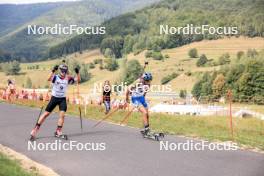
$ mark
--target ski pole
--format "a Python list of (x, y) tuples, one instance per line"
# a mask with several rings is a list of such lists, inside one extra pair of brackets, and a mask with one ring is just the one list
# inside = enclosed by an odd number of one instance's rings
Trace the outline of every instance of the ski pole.
[(79, 109), (80, 121), (81, 131), (83, 129), (82, 120), (82, 116), (81, 107), (79, 105)]
[(144, 73), (146, 66), (150, 63), (147, 61), (145, 61), (143, 71)]
[(79, 81), (77, 81), (77, 96), (79, 100), (78, 104), (79, 102), (79, 108), (78, 106), (79, 111), (80, 123), (81, 131), (83, 129), (82, 120), (81, 106), (80, 104), (81, 102), (80, 103), (79, 89)]
[(135, 107), (133, 107), (132, 110), (127, 113), (127, 114), (120, 123), (121, 126), (124, 122), (127, 122), (132, 112), (134, 111)]
[(44, 102), (43, 103), (43, 104), (40, 109), (40, 110), (36, 123), (37, 124), (39, 120), (45, 105), (45, 102), (48, 95), (49, 89), (48, 90), (45, 97), (43, 97)]
[(39, 120), (43, 110), (44, 106), (42, 106), (39, 114), (37, 119), (36, 124), (37, 124)]
[(106, 115), (106, 116), (93, 126), (93, 128), (97, 126), (107, 119), (115, 112), (119, 109), (117, 108), (113, 110), (113, 111)]

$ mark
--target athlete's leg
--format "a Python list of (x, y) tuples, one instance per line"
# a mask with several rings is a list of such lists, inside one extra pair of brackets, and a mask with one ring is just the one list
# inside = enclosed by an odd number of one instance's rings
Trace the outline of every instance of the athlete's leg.
[(62, 135), (62, 128), (64, 124), (65, 112), (64, 111), (60, 111), (59, 115), (59, 119), (58, 120), (56, 132), (58, 135)]
[(36, 135), (41, 126), (45, 120), (50, 114), (56, 106), (57, 104), (56, 100), (53, 98), (51, 98), (51, 99), (45, 110), (45, 111), (40, 117), (38, 120), (38, 121), (35, 126), (31, 132), (31, 137), (35, 138)]
[(110, 101), (104, 101), (105, 109), (105, 114), (108, 114), (110, 110), (111, 106), (110, 108)]
[(65, 113), (64, 111), (60, 111), (59, 116), (58, 122), (57, 125), (59, 126), (63, 126), (64, 123)]
[(67, 110), (67, 105), (66, 98), (64, 98), (60, 100), (59, 109), (60, 110), (59, 117), (57, 125), (56, 133), (59, 135), (62, 135), (62, 130), (64, 123), (65, 113)]
[(40, 117), (38, 121), (35, 126), (31, 132), (31, 136), (34, 137), (35, 137), (40, 128), (41, 124), (45, 121), (45, 119), (49, 116), (50, 112), (45, 111)]
[(149, 126), (149, 121), (148, 108), (143, 107), (145, 106), (141, 106), (138, 108), (139, 110), (143, 115), (144, 130), (140, 131), (143, 132), (146, 134), (150, 131)]
[(146, 108), (142, 106), (141, 107), (140, 105), (139, 110), (143, 115), (143, 121), (144, 125), (148, 125), (149, 123), (149, 117), (148, 112), (148, 108)]
[(7, 99), (10, 103), (11, 101), (11, 92), (8, 92), (7, 97)]
[(46, 111), (40, 116), (40, 117), (37, 123), (40, 124), (42, 124), (45, 120), (50, 114), (50, 112)]

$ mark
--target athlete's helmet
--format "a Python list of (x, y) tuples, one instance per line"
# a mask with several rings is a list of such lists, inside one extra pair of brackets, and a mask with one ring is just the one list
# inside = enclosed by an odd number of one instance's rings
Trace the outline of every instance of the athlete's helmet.
[(151, 81), (152, 79), (152, 74), (147, 72), (145, 72), (142, 76), (143, 80), (146, 81)]
[(60, 73), (65, 74), (68, 72), (68, 66), (64, 64), (61, 64), (59, 67)]

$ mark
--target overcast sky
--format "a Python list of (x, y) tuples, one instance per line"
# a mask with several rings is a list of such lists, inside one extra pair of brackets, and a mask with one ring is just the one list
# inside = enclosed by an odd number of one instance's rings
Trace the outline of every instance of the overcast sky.
[(0, 0), (0, 4), (8, 4), (6, 3), (11, 4), (11, 3), (14, 4), (23, 4), (36, 3), (51, 2), (66, 1), (77, 1), (75, 0)]

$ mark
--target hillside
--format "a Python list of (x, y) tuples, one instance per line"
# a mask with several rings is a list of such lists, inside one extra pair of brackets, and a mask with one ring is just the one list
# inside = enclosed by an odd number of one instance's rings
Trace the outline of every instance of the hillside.
[(0, 17), (1, 15), (0, 24), (0, 37), (1, 37), (14, 30), (19, 26), (32, 20), (55, 8), (62, 6), (66, 2), (62, 2), (60, 3), (53, 3), (33, 4), (14, 5), (8, 4), (0, 4)]
[[(142, 8), (159, 0), (147, 0), (143, 1), (139, 0), (121, 0), (123, 1), (115, 0), (83, 0), (85, 1), (80, 1), (60, 3), (49, 3), (25, 5), (4, 5), (0, 6), (1, 13), (1, 24), (5, 24), (0, 29), (2, 36), (0, 39), (0, 48), (6, 52), (10, 52), (12, 54), (12, 58), (21, 58), (28, 61), (39, 60), (47, 54), (48, 48), (61, 42), (69, 38), (74, 35), (27, 35), (27, 25), (52, 26), (56, 24), (61, 24), (64, 26), (72, 25), (85, 26), (92, 26), (101, 24), (104, 21), (120, 14)], [(12, 14), (13, 11), (17, 11), (13, 15)]]
[(96, 36), (80, 35), (72, 38), (66, 42), (51, 48), (49, 54), (50, 57), (54, 58), (87, 49), (100, 48), (101, 52), (105, 52), (106, 48), (109, 48), (117, 58), (132, 52), (135, 53), (148, 49), (157, 50), (177, 47), (188, 44), (192, 42), (199, 41), (206, 39), (212, 40), (224, 37), (223, 35), (214, 35), (207, 33), (203, 35), (185, 35), (181, 34), (167, 35), (160, 35), (160, 25), (166, 25), (174, 27), (183, 27), (188, 24), (192, 24), (196, 26), (207, 25), (214, 27), (231, 27), (233, 26), (238, 27), (238, 33), (236, 36), (244, 35), (242, 36), (254, 37), (258, 36), (263, 37), (264, 33), (263, 23), (264, 19), (263, 8), (264, 10), (264, 2), (261, 0), (249, 0), (245, 1), (241, 0), (226, 0), (222, 1), (214, 0), (206, 1), (208, 0), (187, 0), (183, 1), (173, 0), (165, 0), (159, 3), (135, 12), (122, 15), (107, 21), (102, 24), (107, 29), (106, 35), (102, 36)]
[[(127, 60), (136, 59), (143, 65), (145, 60), (149, 60), (149, 65), (146, 70), (152, 72), (154, 77), (153, 84), (160, 84), (163, 77), (175, 72), (179, 75), (179, 76), (168, 83), (172, 86), (173, 91), (178, 91), (185, 89), (189, 92), (191, 92), (193, 86), (197, 80), (201, 78), (202, 74), (208, 71), (219, 70), (220, 66), (215, 66), (197, 67), (196, 64), (197, 59), (192, 59), (187, 55), (190, 48), (197, 48), (199, 54), (206, 54), (209, 59), (216, 60), (224, 53), (228, 52), (232, 61), (236, 62), (236, 55), (238, 51), (243, 51), (245, 52), (249, 49), (255, 49), (259, 51), (264, 49), (264, 38), (252, 38), (242, 37), (238, 38), (232, 37), (233, 38), (228, 38), (216, 40), (206, 40), (194, 43), (184, 46), (172, 49), (163, 50), (162, 52), (165, 56), (167, 53), (170, 57), (162, 61), (157, 61), (150, 58), (146, 59), (144, 51), (137, 55), (131, 54), (127, 56)], [(45, 61), (21, 65), (22, 69), (21, 74), (17, 76), (10, 76), (10, 78), (15, 79), (18, 86), (25, 85), (27, 77), (31, 78), (32, 82), (34, 86), (44, 88), (47, 84), (47, 82), (43, 80), (50, 71), (51, 68), (63, 58), (55, 59), (56, 60)], [(113, 83), (119, 80), (122, 72), (122, 64), (117, 71), (112, 72), (105, 70), (100, 70), (98, 65), (93, 69), (88, 70), (92, 74), (92, 78), (87, 82), (81, 84), (81, 93), (88, 93), (93, 87), (95, 83), (101, 83), (105, 80), (109, 80)], [(87, 51), (82, 54), (76, 53), (68, 56), (63, 59), (71, 59), (73, 58), (81, 62), (90, 63), (99, 58), (103, 58), (105, 60), (103, 56), (98, 49), (97, 50)], [(0, 72), (1, 85), (4, 86), (7, 79), (3, 72)], [(39, 65), (39, 69), (28, 70), (28, 67), (38, 65)], [(124, 59), (118, 59), (118, 60), (121, 65)], [(191, 72), (191, 75), (186, 74)], [(70, 94), (72, 91), (70, 88)]]

